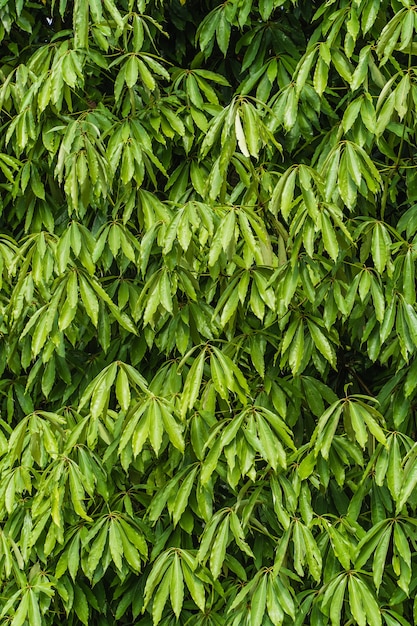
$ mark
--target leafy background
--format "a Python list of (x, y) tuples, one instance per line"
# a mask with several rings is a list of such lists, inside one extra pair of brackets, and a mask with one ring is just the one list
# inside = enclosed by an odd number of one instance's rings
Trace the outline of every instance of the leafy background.
[(416, 518), (417, 453), (415, 420), (417, 324), (415, 274), (417, 217), (416, 122), (417, 7), (405, 0), (302, 0), (155, 1), (139, 0), (0, 0), (0, 188), (0, 371), (0, 621), (13, 626), (156, 624), (255, 626), (347, 624), (405, 626), (417, 623)]

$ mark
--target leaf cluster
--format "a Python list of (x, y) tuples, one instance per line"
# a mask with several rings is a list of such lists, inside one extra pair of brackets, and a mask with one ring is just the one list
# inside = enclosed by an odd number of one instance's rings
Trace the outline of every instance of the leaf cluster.
[(296, 626), (308, 625), (409, 626), (417, 622), (417, 455), (415, 410), (417, 390), (417, 313), (415, 279), (417, 218), (416, 124), (417, 88), (416, 7), (407, 0), (331, 0), (325, 2), (282, 0), (165, 0), (0, 0), (0, 435), (0, 620), (13, 626), (91, 625)]

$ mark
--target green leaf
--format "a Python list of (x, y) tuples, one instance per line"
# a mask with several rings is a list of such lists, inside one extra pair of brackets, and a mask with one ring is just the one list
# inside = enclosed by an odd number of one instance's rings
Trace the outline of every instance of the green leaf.
[(171, 412), (167, 406), (162, 403), (159, 405), (162, 418), (164, 429), (168, 435), (170, 441), (174, 447), (182, 453), (184, 452), (185, 444), (183, 436), (182, 428)]
[(108, 538), (109, 536), (109, 546), (110, 552), (112, 559), (118, 570), (122, 570), (123, 562), (122, 558), (123, 552), (123, 545), (120, 532), (118, 523), (116, 520), (112, 520), (109, 525)]
[(355, 402), (348, 402), (345, 408), (345, 412), (348, 413), (351, 420), (352, 427), (354, 435), (360, 446), (364, 449), (366, 444), (368, 440), (368, 433), (365, 425), (364, 416), (359, 407)]
[(265, 612), (266, 608), (267, 586), (267, 582), (268, 578), (267, 575), (263, 575), (260, 579), (260, 581), (252, 597), (251, 602), (251, 626), (260, 626), (263, 622)]
[(125, 66), (125, 71), (124, 76), (127, 87), (132, 88), (136, 83), (138, 79), (139, 69), (139, 63), (137, 57), (132, 54), (128, 59)]
[(226, 553), (229, 535), (229, 516), (226, 516), (217, 530), (217, 534), (212, 546), (210, 558), (210, 569), (214, 579), (218, 578), (221, 572)]
[(319, 327), (315, 323), (308, 319), (307, 320), (307, 324), (313, 340), (318, 350), (329, 362), (334, 369), (336, 368), (336, 354), (334, 348), (325, 336)]
[(79, 620), (86, 626), (88, 625), (89, 619), (89, 605), (85, 594), (81, 587), (77, 585), (74, 589), (74, 606), (75, 612)]
[(359, 626), (366, 626), (366, 613), (363, 596), (361, 592), (362, 590), (355, 576), (351, 576), (348, 581), (349, 599), (349, 603), (351, 612), (356, 622)]
[(87, 313), (93, 323), (97, 328), (98, 322), (99, 302), (93, 290), (85, 279), (81, 274), (79, 280), (79, 285), (81, 298)]
[(174, 613), (178, 619), (180, 616), (184, 598), (184, 585), (183, 574), (178, 554), (175, 554), (171, 568), (170, 595), (171, 603)]
[(187, 563), (183, 561), (182, 564), (182, 569), (185, 583), (195, 603), (201, 611), (205, 611), (205, 590), (203, 582), (200, 580), (190, 568)]
[(336, 262), (339, 252), (339, 246), (335, 232), (328, 216), (324, 211), (321, 215), (321, 227), (323, 239), (324, 246), (330, 257)]
[(379, 590), (382, 580), (387, 555), (391, 539), (391, 528), (386, 528), (381, 537), (379, 541), (374, 554), (373, 567), (373, 578), (376, 589)]
[(24, 623), (28, 614), (29, 608), (29, 592), (24, 593), (17, 609), (11, 622), (12, 626), (22, 626)]
[(170, 591), (172, 576), (172, 568), (169, 568), (165, 574), (163, 579), (154, 597), (152, 607), (152, 612), (153, 622), (155, 625), (159, 623), (161, 619), (163, 611), (169, 595)]
[(82, 0), (75, 0), (74, 7), (73, 19), (74, 35), (74, 48), (88, 48), (88, 23), (89, 25), (88, 13), (89, 3)]
[(173, 511), (173, 520), (174, 526), (176, 526), (188, 505), (190, 494), (195, 482), (195, 478), (199, 467), (195, 467), (183, 481), (176, 495), (174, 508)]
[(415, 461), (414, 463), (415, 452), (414, 446), (406, 458), (407, 461), (404, 467), (404, 476), (399, 496), (397, 499), (397, 503), (396, 510), (398, 514), (407, 502), (407, 501), (415, 487), (417, 483), (417, 469)]
[(330, 617), (332, 626), (337, 626), (341, 623), (342, 617), (342, 612), (345, 593), (347, 581), (347, 577), (343, 576), (338, 584), (335, 589), (333, 595), (330, 605)]
[(127, 411), (129, 409), (131, 400), (131, 396), (128, 377), (124, 369), (119, 368), (117, 375), (116, 382), (116, 396), (121, 407), (123, 411)]
[(270, 576), (268, 580), (266, 603), (268, 615), (274, 625), (275, 626), (279, 626), (282, 622), (284, 618), (284, 612), (278, 599), (275, 587)]

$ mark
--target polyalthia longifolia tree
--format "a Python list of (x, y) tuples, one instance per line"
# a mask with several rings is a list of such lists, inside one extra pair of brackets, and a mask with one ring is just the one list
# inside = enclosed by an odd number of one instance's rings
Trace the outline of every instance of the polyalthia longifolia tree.
[(398, 0), (206, 0), (0, 0), (0, 201), (0, 372), (0, 623), (8, 626), (109, 625), (270, 626), (410, 626), (417, 622), (417, 452), (415, 419), (417, 327), (415, 279), (417, 214), (416, 123), (417, 91), (417, 6)]

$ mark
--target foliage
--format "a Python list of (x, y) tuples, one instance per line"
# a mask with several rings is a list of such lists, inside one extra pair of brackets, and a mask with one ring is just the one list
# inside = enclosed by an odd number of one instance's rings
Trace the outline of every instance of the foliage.
[(225, 0), (203, 0), (1, 0), (0, 283), (0, 622), (11, 626), (98, 625), (284, 626), (357, 624), (361, 626), (407, 626), (417, 622), (417, 447), (416, 440), (417, 322), (415, 279), (417, 216), (416, 123), (417, 91), (417, 10), (408, 0)]

